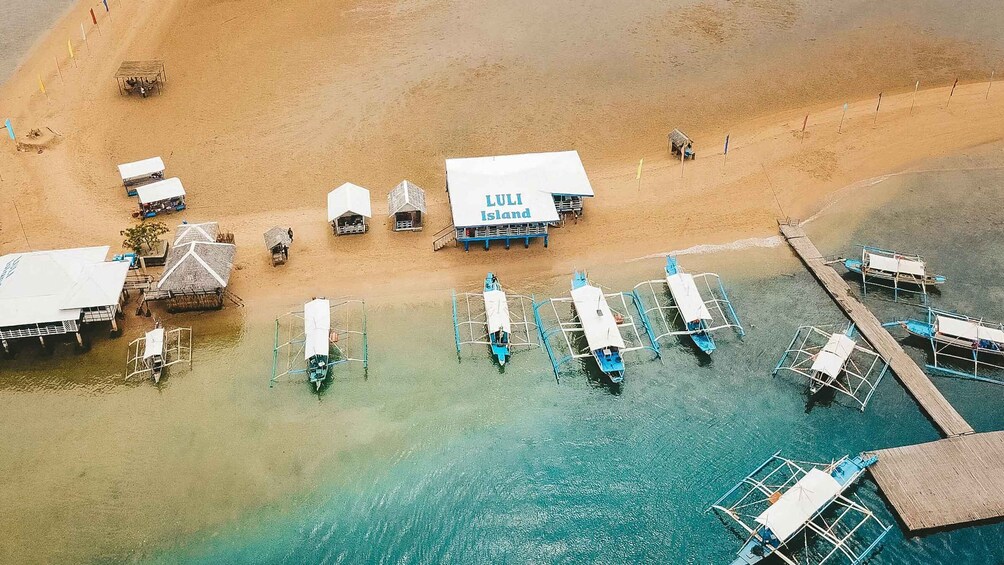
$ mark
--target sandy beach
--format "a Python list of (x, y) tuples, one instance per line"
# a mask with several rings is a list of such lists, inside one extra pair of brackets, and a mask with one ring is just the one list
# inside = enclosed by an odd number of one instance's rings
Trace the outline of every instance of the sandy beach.
[[(550, 35), (543, 28), (575, 10), (558, 3), (528, 18), (530, 8), (497, 10), (483, 5), (445, 9), (429, 3), (355, 5), (351, 3), (201, 3), (123, 3), (69, 62), (63, 38), (75, 28), (85, 6), (72, 10), (5, 85), (0, 98), (22, 134), (32, 127), (59, 133), (41, 154), (4, 150), (0, 246), (5, 252), (66, 246), (117, 243), (134, 205), (118, 186), (115, 164), (154, 155), (165, 157), (169, 175), (181, 177), (189, 191), (189, 209), (165, 220), (219, 221), (241, 244), (233, 290), (251, 304), (267, 302), (276, 287), (303, 295), (328, 287), (379, 294), (450, 286), (500, 262), (529, 277), (703, 244), (773, 235), (777, 216), (808, 217), (841, 188), (969, 147), (999, 140), (1004, 122), (1004, 93), (974, 79), (990, 67), (982, 50), (944, 37), (912, 36), (903, 21), (873, 34), (830, 27), (825, 47), (815, 40), (821, 29), (805, 23), (819, 8), (783, 2), (701, 4), (663, 13), (654, 3), (620, 11), (609, 22), (577, 21)], [(577, 148), (596, 191), (581, 222), (556, 230), (551, 247), (491, 252), (431, 251), (431, 235), (450, 223), (443, 168), (444, 157)], [(364, 238), (333, 238), (324, 218), (325, 192), (347, 180), (371, 188), (375, 208), (373, 228)], [(430, 209), (425, 233), (393, 234), (386, 225), (386, 192), (404, 177), (427, 189)], [(166, 60), (169, 82), (164, 95), (143, 99), (119, 96), (111, 76), (121, 60), (153, 57)], [(288, 267), (273, 270), (260, 244), (261, 233), (273, 225), (292, 226), (298, 238)], [(905, 41), (912, 57), (852, 62), (845, 58), (847, 45)], [(683, 168), (668, 155), (665, 134), (681, 126), (695, 139), (699, 158)], [(694, 65), (714, 64), (729, 53), (744, 55), (752, 64), (714, 74), (692, 72)], [(772, 32), (807, 38), (800, 49), (778, 55)], [(666, 55), (671, 38), (689, 45), (686, 60)], [(948, 109), (950, 77), (963, 77)], [(320, 263), (337, 266), (326, 273), (299, 267)], [(726, 133), (732, 135), (728, 163), (721, 154)], [(38, 92), (37, 76), (48, 82), (47, 97)], [(911, 86), (914, 76), (923, 81), (915, 101)], [(635, 178), (639, 159), (645, 160), (640, 184)], [(884, 96), (877, 120), (874, 111), (880, 90)], [(52, 57), (63, 59), (60, 81)], [(616, 71), (596, 81), (596, 69)], [(844, 98), (850, 104), (839, 132)], [(493, 29), (478, 27), (485, 21), (501, 22)], [(749, 47), (762, 39), (767, 49)], [(795, 70), (802, 82), (785, 77)]]
[[(216, 221), (235, 236), (239, 251), (230, 288), (247, 306), (183, 320), (209, 325), (248, 326), (252, 340), (270, 340), (262, 324), (311, 295), (357, 295), (378, 306), (443, 302), (447, 288), (475, 285), (487, 270), (504, 269), (512, 286), (549, 285), (579, 267), (616, 273), (627, 263), (697, 246), (756, 246), (777, 234), (777, 218), (806, 218), (904, 172), (931, 170), (940, 160), (978, 147), (981, 168), (1003, 167), (1004, 85), (987, 81), (1004, 50), (996, 2), (974, 2), (960, 15), (950, 3), (931, 2), (916, 10), (900, 6), (787, 0), (635, 1), (622, 6), (566, 1), (432, 2), (112, 0), (109, 14), (97, 9), (98, 26), (90, 24), (90, 3), (80, 2), (43, 35), (0, 89), (0, 120), (10, 117), (20, 138), (37, 127), (47, 141), (41, 150), (19, 151), (0, 131), (0, 253), (93, 245), (119, 246), (137, 201), (125, 195), (115, 165), (160, 154), (188, 191), (188, 210), (160, 218), (167, 223)], [(69, 514), (53, 503), (38, 520), (18, 522), (9, 554), (16, 562), (130, 558), (145, 543), (234, 521), (243, 509), (268, 503), (293, 512), (280, 495), (305, 490), (322, 470), (358, 444), (391, 458), (404, 425), (381, 412), (413, 414), (408, 398), (374, 408), (358, 390), (343, 413), (292, 404), (302, 391), (282, 394), (280, 402), (218, 387), (206, 395), (191, 379), (174, 390), (197, 422), (221, 405), (242, 404), (264, 413), (226, 417), (226, 426), (254, 432), (230, 441), (225, 461), (217, 462), (209, 439), (192, 459), (173, 461), (170, 453), (190, 450), (188, 430), (160, 405), (159, 390), (143, 391), (144, 433), (159, 440), (158, 424), (170, 427), (165, 449), (144, 443), (126, 471), (139, 475), (145, 457), (180, 475), (208, 469), (234, 481), (217, 491), (191, 476), (162, 493), (141, 481), (125, 481), (125, 508), (145, 515), (120, 539), (58, 541), (72, 522), (87, 516), (84, 502)], [(451, 224), (444, 169), (445, 158), (577, 149), (596, 193), (579, 221), (553, 230), (548, 246), (432, 251), (433, 235)], [(325, 194), (346, 181), (370, 188), (374, 215), (370, 231), (364, 236), (334, 237), (326, 221)], [(404, 178), (425, 188), (429, 209), (423, 233), (392, 233), (386, 215), (386, 194)], [(121, 97), (112, 76), (122, 60), (164, 59), (169, 79), (162, 96)], [(261, 463), (312, 417), (343, 431), (336, 448), (313, 436), (278, 470)], [(71, 481), (55, 452), (37, 456), (49, 474), (23, 471), (10, 484), (24, 492), (49, 482)], [(261, 234), (273, 225), (293, 227), (295, 237), (289, 264), (272, 268)], [(698, 159), (682, 164), (669, 155), (665, 135), (678, 126), (694, 139)], [(93, 422), (111, 428), (133, 420), (133, 407), (106, 398)], [(86, 394), (61, 397), (52, 410), (80, 416), (92, 407)], [(30, 407), (50, 404), (45, 384), (10, 419), (31, 419)], [(33, 454), (50, 430), (38, 424), (16, 449)], [(211, 498), (212, 511), (194, 517), (181, 501), (185, 496)], [(104, 358), (121, 357), (117, 343), (96, 345)], [(119, 526), (119, 516), (97, 518), (103, 533)], [(895, 195), (883, 193), (861, 205), (879, 208)], [(155, 511), (144, 508), (149, 497), (173, 498)], [(778, 254), (751, 254), (749, 263), (779, 261)], [(287, 487), (272, 487), (275, 476), (296, 476)], [(111, 455), (131, 437), (118, 430)], [(279, 407), (284, 400), (304, 412), (291, 415)], [(241, 354), (269, 348), (241, 342)], [(25, 496), (18, 507), (26, 511), (40, 503)], [(247, 451), (257, 460), (250, 472), (241, 458)], [(55, 547), (31, 547), (37, 534)], [(434, 394), (412, 382), (411, 395)], [(100, 490), (90, 496), (103, 500), (119, 494)], [(62, 441), (86, 443), (83, 431)], [(509, 392), (499, 386), (490, 393), (503, 400)], [(756, 264), (757, 273), (770, 272), (776, 265)], [(45, 518), (57, 524), (39, 535)], [(269, 417), (283, 422), (268, 431)]]

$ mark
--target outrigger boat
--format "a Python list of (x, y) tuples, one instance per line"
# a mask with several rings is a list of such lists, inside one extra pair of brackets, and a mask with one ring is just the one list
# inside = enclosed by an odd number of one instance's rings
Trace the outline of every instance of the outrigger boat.
[(322, 385), (329, 375), (331, 368), (329, 362), (332, 338), (329, 300), (322, 298), (315, 298), (304, 305), (304, 358), (307, 363), (307, 375), (310, 382), (315, 385), (315, 389), (319, 391)]
[[(656, 319), (660, 326), (657, 340), (667, 336), (688, 335), (703, 354), (711, 354), (716, 348), (713, 332), (731, 327), (740, 338), (745, 334), (737, 315), (718, 275), (713, 273), (690, 274), (683, 271), (673, 256), (666, 256), (665, 279), (645, 281), (635, 286), (635, 295), (650, 302), (644, 310), (645, 317)], [(700, 287), (704, 288), (704, 296)], [(644, 292), (638, 293), (644, 287)], [(666, 294), (667, 289), (670, 299)]]
[[(927, 321), (909, 319), (882, 324), (886, 327), (899, 326), (910, 334), (930, 341), (935, 364), (927, 364), (928, 368), (934, 371), (962, 378), (969, 378), (997, 384), (1004, 384), (1003, 380), (982, 376), (980, 372), (981, 367), (987, 367), (999, 371), (1004, 370), (1004, 324), (990, 322), (955, 313), (928, 308)], [(941, 357), (947, 357), (956, 361), (973, 365), (972, 374), (941, 365)]]
[(368, 368), (368, 345), (365, 303), (361, 300), (348, 298), (330, 300), (323, 297), (314, 297), (299, 310), (289, 312), (276, 318), (270, 387), (282, 379), (305, 376), (318, 393), (332, 375), (336, 366), (350, 362), (361, 362), (365, 374)]
[(679, 309), (691, 338), (701, 351), (707, 354), (712, 353), (716, 348), (714, 340), (708, 329), (708, 324), (713, 319), (694, 281), (694, 276), (683, 272), (679, 268), (676, 259), (667, 255), (666, 262), (666, 280), (673, 298)]
[[(863, 246), (861, 259), (844, 259), (843, 264), (848, 271), (861, 275), (863, 291), (866, 295), (869, 280), (879, 280), (888, 281), (892, 284), (877, 284), (883, 287), (893, 289), (894, 299), (898, 300), (900, 291), (920, 294), (925, 304), (927, 299), (927, 287), (944, 284), (946, 280), (945, 276), (928, 274), (923, 257), (867, 246)], [(908, 284), (908, 288), (901, 288), (901, 284)]]
[(865, 344), (858, 344), (855, 339), (856, 327), (849, 323), (842, 331), (832, 332), (813, 326), (801, 326), (772, 372), (775, 377), (783, 368), (807, 379), (810, 399), (825, 389), (831, 389), (852, 398), (863, 411), (888, 369), (888, 364), (874, 351)]
[(498, 361), (500, 365), (504, 365), (510, 354), (510, 345), (511, 323), (509, 310), (506, 295), (494, 273), (489, 272), (485, 278), (483, 295), (486, 315), (486, 325), (492, 352)]
[[(824, 563), (830, 556), (842, 554), (853, 563), (860, 563), (875, 549), (892, 526), (883, 525), (869, 509), (846, 497), (844, 493), (855, 484), (867, 468), (878, 461), (878, 456), (862, 454), (854, 457), (844, 457), (830, 464), (811, 466), (780, 457), (778, 452), (729, 491), (710, 507), (733, 519), (751, 535), (738, 553), (731, 565), (754, 565), (774, 555), (789, 564)], [(876, 537), (872, 542), (853, 540), (854, 536), (864, 536), (872, 523), (877, 524)], [(816, 533), (818, 539), (795, 546), (803, 534)], [(806, 551), (804, 558), (794, 559), (788, 554), (793, 549)], [(820, 516), (834, 506), (838, 507), (827, 519)], [(722, 505), (736, 493), (742, 493), (729, 505)], [(827, 544), (818, 558), (811, 551), (818, 550), (823, 544)], [(868, 544), (859, 554), (855, 549)]]
[(618, 383), (623, 382), (625, 367), (621, 352), (625, 344), (617, 326), (623, 322), (623, 317), (612, 312), (602, 290), (589, 284), (586, 273), (582, 271), (576, 271), (571, 282), (571, 294), (573, 305), (578, 316), (590, 350), (600, 370), (610, 378), (611, 382)]
[(127, 371), (126, 380), (149, 374), (153, 381), (158, 385), (166, 368), (179, 363), (188, 362), (190, 367), (192, 363), (191, 328), (177, 328), (167, 331), (158, 320), (154, 329), (147, 332), (144, 336), (133, 341), (129, 346), (129, 355), (127, 359)]
[(145, 363), (150, 370), (155, 383), (158, 384), (162, 374), (164, 366), (164, 359), (163, 355), (165, 335), (165, 329), (158, 324), (156, 328), (146, 333), (144, 339), (144, 355), (143, 359)]

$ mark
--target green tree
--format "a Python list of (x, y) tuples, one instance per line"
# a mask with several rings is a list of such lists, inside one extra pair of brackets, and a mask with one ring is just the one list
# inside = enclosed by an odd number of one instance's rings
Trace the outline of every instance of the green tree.
[(132, 250), (138, 254), (142, 254), (144, 248), (151, 251), (160, 243), (160, 236), (168, 232), (168, 227), (162, 222), (143, 222), (119, 232), (126, 238), (123, 242), (123, 246)]

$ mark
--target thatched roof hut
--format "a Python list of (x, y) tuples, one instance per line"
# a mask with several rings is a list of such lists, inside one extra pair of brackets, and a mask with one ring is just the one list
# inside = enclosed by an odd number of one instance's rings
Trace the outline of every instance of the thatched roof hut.
[(175, 247), (194, 242), (214, 243), (217, 242), (220, 231), (219, 226), (217, 222), (207, 222), (195, 224), (184, 223), (177, 226), (175, 239), (174, 243)]
[(164, 273), (158, 284), (158, 289), (176, 292), (184, 292), (214, 291), (227, 287), (237, 249), (233, 244), (198, 242), (192, 242), (171, 248)]
[(265, 244), (267, 249), (273, 252), (280, 246), (284, 246), (287, 248), (291, 245), (292, 239), (289, 234), (291, 229), (287, 228), (283, 228), (276, 226), (269, 229), (264, 235)]
[(423, 189), (405, 179), (388, 193), (388, 215), (395, 218), (394, 231), (418, 231), (422, 229), (423, 223), (423, 217), (426, 211), (425, 193)]

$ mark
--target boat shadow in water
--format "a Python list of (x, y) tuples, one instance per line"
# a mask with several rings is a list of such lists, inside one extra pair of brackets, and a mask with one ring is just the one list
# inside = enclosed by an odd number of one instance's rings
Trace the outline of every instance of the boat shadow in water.
[(586, 359), (587, 362), (583, 363), (583, 369), (586, 375), (587, 381), (589, 385), (595, 388), (604, 389), (611, 394), (618, 396), (622, 394), (622, 386), (625, 382), (613, 382), (608, 375), (602, 372), (596, 364), (590, 359)]
[(836, 391), (833, 387), (825, 386), (813, 394), (807, 387), (805, 391), (806, 401), (804, 413), (808, 414), (816, 407), (830, 408), (836, 401)]

